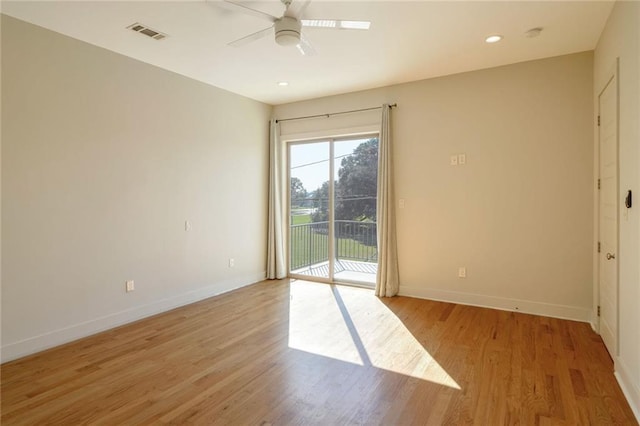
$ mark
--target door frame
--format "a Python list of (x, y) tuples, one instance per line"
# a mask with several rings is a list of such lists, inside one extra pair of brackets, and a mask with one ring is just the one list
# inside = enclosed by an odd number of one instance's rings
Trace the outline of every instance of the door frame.
[(604, 82), (596, 93), (595, 102), (595, 128), (596, 132), (594, 152), (594, 173), (595, 177), (594, 190), (594, 206), (595, 210), (594, 219), (594, 290), (593, 294), (594, 306), (592, 326), (599, 335), (601, 328), (601, 318), (598, 314), (598, 309), (601, 305), (600, 296), (600, 260), (603, 254), (598, 249), (600, 238), (600, 191), (598, 183), (600, 178), (600, 128), (598, 121), (600, 114), (600, 97), (611, 82), (615, 78), (616, 110), (616, 179), (616, 230), (616, 276), (615, 280), (616, 294), (616, 322), (615, 351), (611, 355), (614, 359), (618, 355), (619, 341), (619, 263), (620, 217), (620, 195), (619, 191), (620, 185), (619, 158), (619, 117), (620, 113), (619, 106), (619, 58), (617, 58), (607, 74)]
[[(286, 242), (285, 247), (287, 276), (290, 278), (321, 282), (331, 284), (342, 284), (372, 288), (370, 284), (364, 282), (350, 281), (340, 281), (335, 279), (335, 266), (334, 262), (335, 254), (335, 239), (334, 194), (335, 186), (331, 178), (335, 175), (334, 154), (334, 145), (336, 142), (347, 141), (370, 138), (380, 138), (380, 132), (371, 130), (360, 133), (344, 135), (326, 136), (315, 136), (311, 138), (298, 139), (291, 137), (283, 141), (286, 153), (286, 230), (285, 234)], [(320, 142), (329, 142), (329, 175), (330, 179), (329, 192), (329, 226), (328, 245), (329, 267), (329, 278), (317, 277), (291, 273), (291, 237), (290, 233), (291, 225), (291, 187), (290, 183), (291, 175), (291, 146), (317, 143)]]

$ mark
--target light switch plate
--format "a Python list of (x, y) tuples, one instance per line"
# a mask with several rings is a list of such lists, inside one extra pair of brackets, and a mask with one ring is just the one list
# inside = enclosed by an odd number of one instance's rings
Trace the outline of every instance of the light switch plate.
[(451, 155), (450, 158), (450, 164), (451, 166), (455, 166), (458, 165), (458, 156), (456, 155)]
[(458, 276), (460, 278), (466, 278), (466, 267), (459, 267)]
[(459, 154), (458, 157), (458, 163), (459, 165), (463, 165), (466, 164), (466, 154)]

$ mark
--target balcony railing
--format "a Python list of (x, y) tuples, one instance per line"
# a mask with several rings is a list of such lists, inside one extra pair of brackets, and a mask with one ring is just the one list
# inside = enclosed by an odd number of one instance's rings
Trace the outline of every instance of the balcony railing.
[[(353, 260), (377, 263), (377, 225), (373, 222), (350, 221), (344, 220), (336, 220), (334, 228), (335, 236), (335, 254), (337, 259)], [(328, 261), (329, 257), (328, 243), (329, 227), (329, 222), (315, 222), (306, 224), (292, 225), (290, 229), (291, 253), (291, 271)]]

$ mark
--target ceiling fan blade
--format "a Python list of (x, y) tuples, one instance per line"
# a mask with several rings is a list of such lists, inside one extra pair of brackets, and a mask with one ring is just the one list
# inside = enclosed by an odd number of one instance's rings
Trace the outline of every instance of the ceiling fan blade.
[(300, 41), (296, 46), (302, 55), (307, 56), (312, 56), (316, 54), (316, 51), (307, 38), (302, 34), (300, 36)]
[(238, 47), (245, 45), (251, 42), (256, 40), (273, 34), (273, 26), (269, 27), (241, 38), (234, 41), (228, 43), (229, 46)]
[(311, 2), (311, 0), (306, 0), (299, 6), (297, 6), (298, 2), (291, 3), (295, 6), (289, 8), (287, 11), (292, 13), (286, 13), (290, 16), (296, 17), (297, 19), (301, 19), (305, 12)]
[(272, 15), (262, 11), (255, 9), (249, 7), (241, 3), (229, 0), (224, 0), (216, 3), (225, 8), (231, 10), (253, 16), (273, 23), (279, 18)]
[(302, 19), (301, 22), (303, 27), (323, 28), (330, 29), (343, 29), (364, 30), (369, 30), (371, 23), (370, 21), (340, 20), (324, 19)]

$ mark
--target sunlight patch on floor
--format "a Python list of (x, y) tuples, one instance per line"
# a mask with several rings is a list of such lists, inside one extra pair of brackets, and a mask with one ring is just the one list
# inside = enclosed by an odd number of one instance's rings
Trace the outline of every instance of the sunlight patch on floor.
[(460, 390), (456, 382), (424, 348), (396, 315), (376, 297), (371, 290), (341, 286), (334, 286), (297, 280), (291, 282), (289, 330), (289, 347), (311, 353), (364, 366), (370, 366), (429, 381)]
[(348, 329), (347, 324), (343, 321), (339, 306), (335, 302), (330, 286), (325, 284), (310, 283), (303, 281), (297, 281), (291, 283), (291, 291), (289, 327), (289, 347), (343, 361), (360, 365), (364, 365), (364, 361), (361, 357)]

